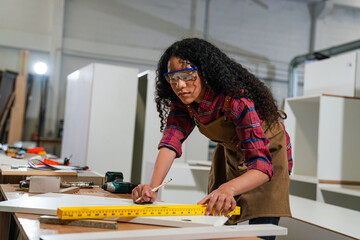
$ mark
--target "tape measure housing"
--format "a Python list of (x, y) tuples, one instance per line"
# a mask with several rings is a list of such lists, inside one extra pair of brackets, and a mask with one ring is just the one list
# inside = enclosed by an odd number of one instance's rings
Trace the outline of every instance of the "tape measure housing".
[[(57, 209), (57, 216), (62, 219), (75, 219), (98, 218), (125, 217), (155, 216), (168, 216), (191, 215), (205, 215), (207, 205), (139, 205), (137, 206), (96, 206), (86, 207), (61, 207)], [(240, 207), (236, 206), (236, 208), (228, 215), (240, 215)]]

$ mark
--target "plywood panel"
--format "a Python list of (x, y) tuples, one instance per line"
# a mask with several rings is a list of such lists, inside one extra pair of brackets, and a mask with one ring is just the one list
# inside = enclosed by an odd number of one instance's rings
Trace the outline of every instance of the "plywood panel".
[[(28, 194), (20, 198), (2, 202), (0, 202), (0, 211), (5, 212), (14, 212), (38, 214), (49, 215), (56, 215), (57, 207), (70, 207), (93, 206), (131, 206), (135, 205), (131, 199), (124, 199), (104, 197), (81, 195), (67, 194), (51, 193), (47, 193), (29, 197)], [(157, 225), (180, 227), (199, 226), (219, 226), (224, 224), (227, 220), (227, 218), (222, 216), (167, 216), (163, 217), (148, 217), (126, 218), (120, 218), (120, 221), (138, 223)], [(170, 205), (170, 203), (160, 202), (156, 202), (152, 205)], [(178, 204), (171, 203), (171, 205), (176, 205)]]
[(131, 231), (110, 231), (106, 232), (73, 234), (51, 235), (40, 236), (42, 240), (64, 240), (69, 239), (76, 240), (85, 239), (89, 240), (94, 239), (110, 239), (143, 240), (149, 239), (164, 240), (169, 240), (204, 239), (222, 239), (235, 237), (239, 238), (244, 237), (267, 236), (272, 235), (287, 235), (287, 230), (286, 228), (268, 224), (261, 224), (257, 225), (244, 225), (232, 226), (210, 227), (193, 227), (182, 229), (177, 228), (161, 229), (155, 229)]

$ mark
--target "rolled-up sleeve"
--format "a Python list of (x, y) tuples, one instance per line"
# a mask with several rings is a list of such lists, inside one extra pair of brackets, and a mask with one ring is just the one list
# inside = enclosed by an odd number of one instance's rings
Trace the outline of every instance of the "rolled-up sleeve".
[(268, 175), (270, 179), (273, 177), (274, 172), (272, 162), (271, 154), (269, 150), (269, 141), (266, 137), (264, 132), (261, 127), (262, 123), (255, 109), (253, 101), (249, 99), (243, 98), (233, 98), (231, 104), (231, 111), (228, 112), (228, 117), (232, 119), (236, 127), (236, 132), (238, 137), (241, 142), (241, 148), (244, 153), (244, 162), (248, 169), (248, 170), (253, 169), (259, 170)]
[(186, 108), (183, 104), (179, 103), (172, 103), (170, 107), (170, 111), (167, 120), (166, 126), (164, 130), (163, 136), (158, 146), (158, 150), (163, 147), (166, 147), (175, 151), (177, 158), (181, 157), (182, 153), (182, 144), (192, 131), (194, 129), (195, 125), (194, 121), (190, 117)]

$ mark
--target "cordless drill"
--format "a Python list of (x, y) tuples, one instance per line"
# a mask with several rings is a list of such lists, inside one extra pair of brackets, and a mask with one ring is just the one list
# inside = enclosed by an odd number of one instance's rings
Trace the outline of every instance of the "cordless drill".
[(138, 185), (127, 182), (123, 182), (123, 176), (122, 172), (111, 172), (107, 171), (105, 177), (105, 184), (101, 187), (105, 190), (114, 193), (120, 193), (127, 194), (125, 193), (130, 193), (133, 191), (132, 190)]

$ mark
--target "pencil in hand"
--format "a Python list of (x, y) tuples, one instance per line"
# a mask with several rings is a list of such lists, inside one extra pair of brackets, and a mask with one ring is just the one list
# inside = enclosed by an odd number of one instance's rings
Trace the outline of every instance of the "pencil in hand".
[[(158, 191), (159, 189), (167, 184), (171, 181), (172, 181), (172, 178), (170, 178), (170, 179), (164, 182), (158, 186), (152, 189), (151, 191), (154, 192)], [(138, 198), (138, 200), (137, 198), (135, 202), (139, 202), (137, 201), (141, 200), (142, 196)]]

